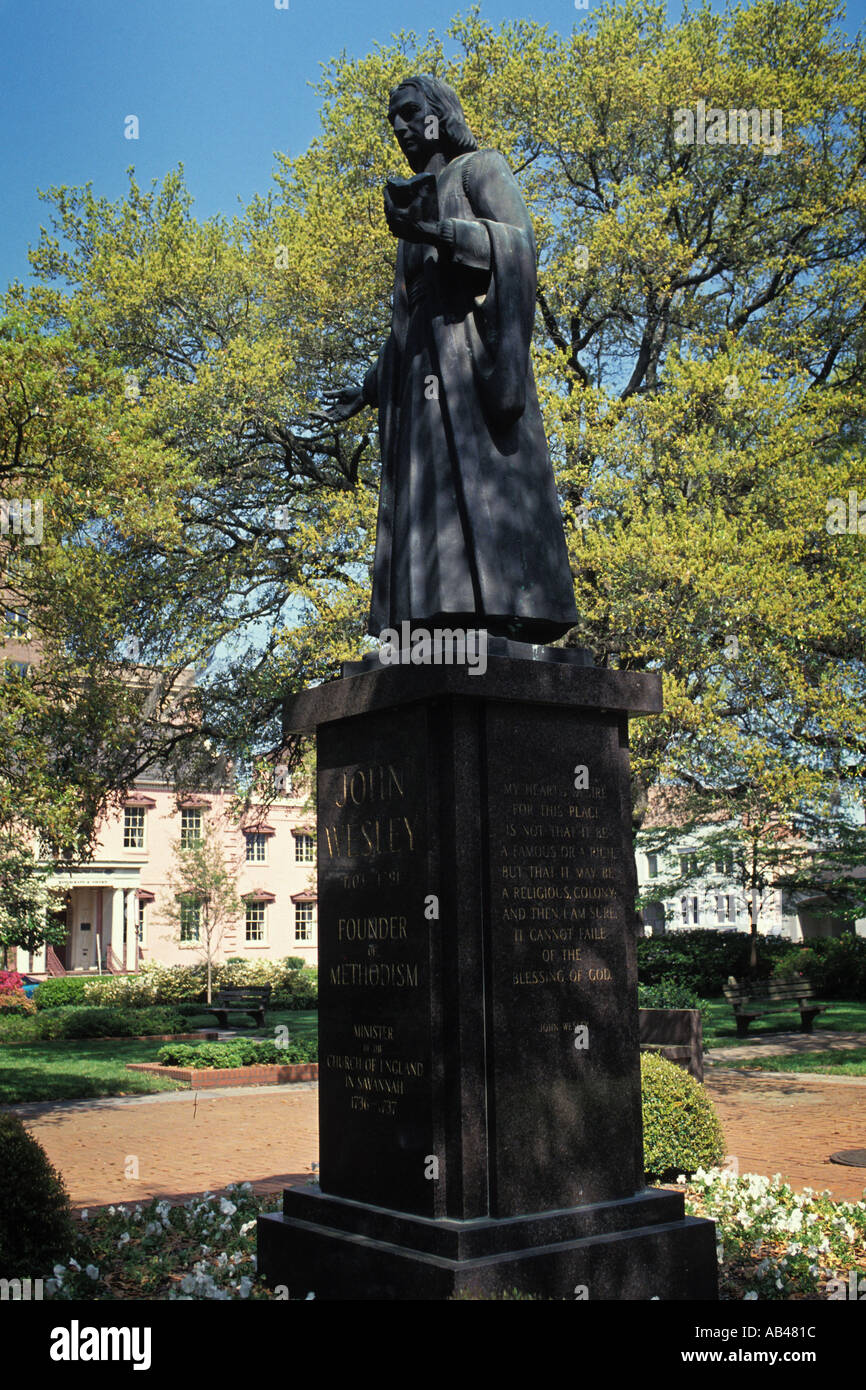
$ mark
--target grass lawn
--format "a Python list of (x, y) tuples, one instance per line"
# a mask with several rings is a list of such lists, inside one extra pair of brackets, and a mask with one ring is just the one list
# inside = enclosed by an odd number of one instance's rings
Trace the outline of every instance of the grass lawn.
[[(727, 1001), (722, 997), (708, 1000), (705, 1014), (704, 1041), (707, 1046), (719, 1048), (741, 1045), (751, 1039), (759, 1039), (783, 1031), (800, 1031), (800, 1011), (795, 1007), (789, 1011), (774, 1012), (751, 1022), (746, 1039), (738, 1038), (733, 1013)], [(814, 1033), (853, 1032), (862, 1031), (866, 1036), (866, 1001), (834, 1001), (827, 1004), (826, 1011), (815, 1019)]]
[[(156, 1061), (164, 1040), (102, 1039), (74, 1039), (0, 1045), (0, 1104), (15, 1104), (30, 1101), (66, 1100), (152, 1093), (157, 1091), (189, 1089), (183, 1082), (125, 1070), (128, 1062)], [(289, 1028), (289, 1037), (308, 1038), (317, 1036), (317, 1011), (268, 1011), (265, 1029), (241, 1029), (250, 1036), (273, 1039), (275, 1026), (284, 1025)], [(217, 1027), (213, 1017), (203, 1014), (189, 1020), (189, 1032), (198, 1027)]]
[(156, 1060), (161, 1041), (112, 1040), (108, 1039), (74, 1039), (0, 1045), (0, 1104), (13, 1104), (28, 1101), (64, 1100), (150, 1093), (157, 1091), (184, 1089), (183, 1083), (125, 1070), (126, 1063)]
[(786, 1054), (755, 1058), (748, 1060), (732, 1060), (723, 1064), (726, 1068), (766, 1072), (820, 1073), (836, 1075), (866, 1076), (866, 1046), (855, 1048), (805, 1054)]

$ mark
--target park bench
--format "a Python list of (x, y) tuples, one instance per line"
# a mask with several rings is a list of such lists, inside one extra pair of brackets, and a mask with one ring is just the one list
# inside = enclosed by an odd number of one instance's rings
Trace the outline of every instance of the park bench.
[(815, 1017), (825, 1010), (826, 1006), (813, 1004), (814, 992), (812, 985), (807, 980), (767, 980), (755, 982), (739, 981), (730, 976), (723, 992), (735, 1015), (738, 1036), (743, 1037), (747, 1036), (749, 1024), (754, 1019), (769, 1013), (790, 1010), (794, 1003), (799, 1008), (801, 1020), (801, 1032), (811, 1034)]
[(229, 1013), (246, 1013), (252, 1015), (259, 1026), (264, 1026), (264, 1013), (269, 1001), (272, 989), (270, 985), (258, 987), (231, 987), (220, 990), (211, 1004), (203, 1006), (202, 1011), (215, 1013), (221, 1027), (226, 1028)]

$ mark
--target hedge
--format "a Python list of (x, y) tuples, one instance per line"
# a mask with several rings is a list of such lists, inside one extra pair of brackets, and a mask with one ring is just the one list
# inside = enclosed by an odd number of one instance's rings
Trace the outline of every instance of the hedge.
[(33, 1017), (0, 1016), (0, 1042), (143, 1036), (190, 1032), (188, 1020), (180, 1010), (162, 1006), (133, 1009), (99, 1008), (65, 1006), (39, 1012)]
[[(206, 970), (204, 964), (168, 966), (148, 962), (138, 973), (126, 975), (61, 977), (43, 982), (35, 992), (34, 999), (39, 1010), (47, 1010), (68, 1005), (104, 1007), (136, 1008), (151, 1005), (172, 1005), (204, 1003), (206, 996)], [(298, 957), (289, 957), (284, 960), (231, 961), (216, 964), (213, 973), (213, 991), (230, 986), (272, 985), (272, 1007), (283, 1009), (309, 1009), (318, 1006), (317, 970), (304, 966)]]
[[(641, 985), (658, 985), (667, 980), (675, 980), (685, 989), (704, 997), (719, 997), (730, 975), (740, 978), (748, 975), (752, 941), (750, 933), (699, 929), (666, 934), (662, 937), (639, 938), (637, 943), (638, 975)], [(768, 979), (797, 952), (807, 947), (809, 953), (802, 956), (803, 968), (820, 996), (825, 998), (866, 999), (866, 938), (847, 931), (840, 937), (814, 939), (802, 944), (778, 937), (757, 936), (757, 979)]]
[(318, 1044), (316, 1039), (289, 1039), (283, 1044), (270, 1041), (257, 1041), (250, 1039), (235, 1039), (224, 1043), (204, 1043), (196, 1045), (176, 1043), (159, 1048), (158, 1059), (161, 1064), (194, 1068), (226, 1068), (275, 1063), (285, 1065), (301, 1062), (315, 1062), (318, 1058)]
[(113, 977), (109, 976), (94, 977), (86, 976), (62, 976), (48, 979), (40, 983), (33, 996), (34, 1001), (38, 1010), (49, 1009), (71, 1005), (82, 1005), (93, 999), (92, 990), (105, 987)]

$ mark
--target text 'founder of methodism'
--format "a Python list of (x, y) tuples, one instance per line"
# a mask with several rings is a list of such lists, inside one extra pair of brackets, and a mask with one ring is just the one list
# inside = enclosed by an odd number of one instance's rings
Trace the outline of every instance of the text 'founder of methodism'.
[(384, 214), (398, 244), (391, 332), (362, 386), (328, 393), (330, 419), (346, 419), (367, 405), (378, 407), (381, 454), (381, 483), (369, 631), (376, 635), (403, 622), (485, 628), (492, 634), (540, 644), (564, 634), (578, 620), (563, 528), (530, 359), (536, 292), (536, 249), (531, 220), (514, 175), (501, 153), (478, 149), (454, 90), (436, 78), (421, 75), (405, 81), (391, 95), (388, 119), (415, 177), (388, 182)]

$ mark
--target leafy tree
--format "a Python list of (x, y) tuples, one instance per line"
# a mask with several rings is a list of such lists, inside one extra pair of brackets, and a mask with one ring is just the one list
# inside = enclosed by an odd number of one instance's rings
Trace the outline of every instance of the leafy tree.
[(68, 930), (52, 916), (59, 906), (58, 894), (49, 886), (47, 871), (27, 848), (13, 842), (8, 836), (0, 835), (0, 946), (3, 952), (3, 967), (7, 967), (10, 950), (17, 948), (27, 952), (35, 952), (43, 945), (62, 945)]
[[(85, 811), (144, 759), (183, 758), (202, 736), (230, 754), (242, 779), (257, 754), (284, 752), (281, 711), (286, 694), (334, 674), (363, 641), (378, 478), (376, 423), (368, 412), (335, 427), (317, 413), (324, 388), (360, 380), (388, 330), (395, 247), (381, 213), (384, 178), (405, 172), (386, 120), (388, 92), (412, 71), (434, 71), (457, 87), (479, 142), (505, 151), (534, 215), (540, 259), (535, 369), (563, 504), (581, 621), (567, 640), (590, 647), (601, 665), (664, 672), (665, 715), (636, 723), (633, 745), (638, 820), (651, 786), (675, 782), (725, 799), (765, 757), (799, 783), (795, 802), (825, 798), (831, 782), (857, 784), (864, 774), (866, 577), (859, 524), (841, 533), (834, 502), (861, 488), (864, 355), (864, 48), (834, 27), (840, 12), (832, 0), (766, 0), (717, 12), (706, 3), (670, 23), (661, 4), (601, 5), (568, 36), (523, 19), (494, 30), (475, 10), (451, 23), (450, 42), (406, 34), (362, 59), (337, 58), (322, 75), (322, 133), (299, 158), (280, 157), (273, 186), (238, 217), (197, 222), (180, 171), (113, 204), (87, 188), (51, 190), (53, 224), (32, 256), (37, 287), (9, 289), (0, 429), (19, 475), (26, 460), (60, 509), (56, 545), (43, 548), (33, 604), (57, 664), (56, 689), (74, 709), (85, 672), (98, 710), (88, 762), (84, 720), (61, 768), (66, 779), (83, 778)], [(682, 111), (707, 107), (781, 112), (780, 144), (678, 144)], [(169, 672), (161, 711), (110, 666), (118, 641), (134, 636), (142, 668)], [(184, 688), (178, 674), (218, 646), (222, 658), (198, 687)], [(24, 728), (23, 744), (44, 748), (54, 730)]]
[(813, 897), (820, 902), (822, 913), (849, 921), (866, 913), (866, 828), (834, 806), (805, 807), (792, 799), (799, 789), (786, 768), (776, 767), (772, 776), (765, 766), (749, 786), (730, 787), (726, 796), (707, 795), (675, 788), (654, 807), (653, 825), (644, 827), (637, 838), (639, 847), (675, 868), (652, 879), (641, 896), (641, 907), (706, 887), (714, 875), (720, 884), (736, 886), (746, 902), (751, 938), (750, 970), (757, 969), (757, 934), (769, 891), (782, 890), (795, 901)]
[(175, 866), (169, 875), (162, 915), (171, 928), (174, 939), (186, 943), (196, 942), (200, 945), (206, 966), (207, 988), (207, 1002), (211, 1004), (213, 965), (226, 928), (235, 922), (243, 914), (243, 905), (235, 889), (237, 865), (227, 864), (219, 832), (208, 824), (201, 839), (187, 844), (178, 843), (175, 848)]

